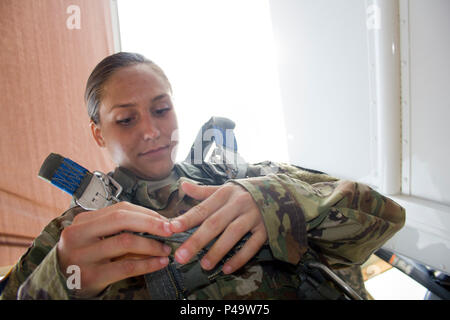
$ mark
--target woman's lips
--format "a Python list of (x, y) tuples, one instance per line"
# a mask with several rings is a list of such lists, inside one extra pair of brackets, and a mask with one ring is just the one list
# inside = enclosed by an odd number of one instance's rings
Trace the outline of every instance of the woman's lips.
[(139, 153), (139, 156), (146, 157), (156, 157), (156, 156), (164, 154), (169, 148), (169, 145), (168, 145), (157, 148), (153, 149), (152, 149), (148, 151), (141, 153)]

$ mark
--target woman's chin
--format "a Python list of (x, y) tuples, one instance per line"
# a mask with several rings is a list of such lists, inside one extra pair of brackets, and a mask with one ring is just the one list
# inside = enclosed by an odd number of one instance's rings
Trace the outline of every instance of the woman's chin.
[(165, 163), (161, 165), (155, 165), (148, 168), (143, 168), (140, 170), (138, 170), (138, 176), (144, 179), (149, 180), (161, 180), (169, 176), (173, 168), (173, 163), (171, 162), (169, 163)]

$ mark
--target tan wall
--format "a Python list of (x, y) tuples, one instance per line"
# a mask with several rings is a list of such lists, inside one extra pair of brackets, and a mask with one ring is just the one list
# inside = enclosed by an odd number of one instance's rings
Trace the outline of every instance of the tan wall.
[[(88, 127), (89, 122), (83, 98), (85, 83), (93, 67), (104, 57), (114, 51), (109, 0), (0, 0), (0, 266), (13, 265), (25, 251), (30, 243), (52, 219), (66, 210), (70, 202), (70, 196), (37, 177), (40, 166), (49, 153), (54, 152), (70, 158), (91, 170), (109, 171), (114, 167), (107, 155), (95, 145)], [(80, 29), (68, 29), (67, 20), (74, 22), (74, 12), (67, 13), (67, 9), (71, 4), (80, 7)]]

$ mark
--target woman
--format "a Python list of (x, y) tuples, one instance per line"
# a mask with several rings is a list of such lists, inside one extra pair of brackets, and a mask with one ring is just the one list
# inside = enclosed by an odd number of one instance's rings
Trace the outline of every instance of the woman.
[[(246, 178), (225, 181), (205, 173), (202, 169), (186, 163), (175, 164), (176, 141), (172, 138), (177, 129), (177, 124), (170, 83), (160, 68), (139, 54), (118, 53), (106, 58), (97, 65), (88, 80), (85, 96), (91, 121), (92, 135), (99, 147), (106, 148), (117, 166), (113, 176), (124, 188), (124, 201), (103, 209), (87, 212), (76, 206), (49, 224), (9, 275), (2, 298), (39, 299), (92, 298), (101, 299), (198, 298), (202, 299), (245, 298), (297, 298), (301, 281), (297, 271), (298, 263), (313, 256), (332, 267), (360, 264), (404, 225), (404, 209), (364, 185), (347, 181), (341, 181), (324, 174), (309, 172), (293, 166), (278, 164), (278, 174), (263, 175), (264, 169), (273, 164), (267, 162), (249, 166)], [(143, 232), (162, 237), (169, 237), (191, 229), (199, 225), (194, 234), (181, 244), (159, 241), (123, 231)], [(179, 271), (182, 279), (173, 288), (175, 295), (161, 293), (165, 278), (174, 276), (163, 270)], [(81, 272), (81, 284), (76, 288), (69, 288), (67, 269), (75, 264)]]

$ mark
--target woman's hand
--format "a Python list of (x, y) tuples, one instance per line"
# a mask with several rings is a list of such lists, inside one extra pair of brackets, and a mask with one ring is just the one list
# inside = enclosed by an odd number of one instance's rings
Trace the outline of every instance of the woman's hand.
[(57, 246), (57, 251), (60, 268), (64, 274), (69, 265), (77, 265), (81, 272), (81, 289), (76, 292), (78, 296), (86, 298), (96, 296), (110, 284), (132, 276), (136, 276), (159, 270), (167, 265), (171, 248), (155, 240), (142, 237), (128, 232), (120, 233), (122, 231), (146, 232), (152, 234), (162, 236), (171, 236), (168, 219), (151, 210), (126, 202), (121, 202), (114, 205), (94, 211), (82, 212), (75, 217), (72, 224), (63, 230)]
[(229, 260), (225, 264), (222, 270), (225, 274), (231, 273), (243, 266), (258, 252), (267, 239), (267, 232), (260, 211), (249, 192), (237, 184), (230, 183), (220, 186), (202, 186), (184, 182), (181, 186), (184, 192), (191, 197), (198, 200), (205, 200), (184, 214), (171, 221), (171, 230), (176, 233), (185, 231), (201, 224), (194, 234), (175, 251), (175, 259), (180, 263), (186, 263), (200, 250), (216, 237), (221, 235), (201, 261), (202, 267), (207, 270), (212, 269), (230, 250), (240, 240), (249, 232), (253, 233), (243, 247)]

